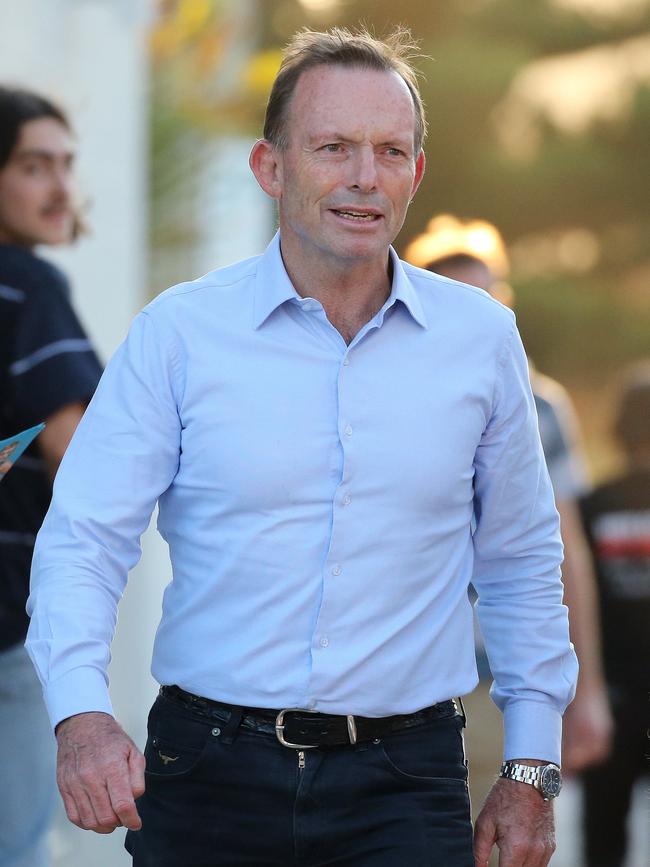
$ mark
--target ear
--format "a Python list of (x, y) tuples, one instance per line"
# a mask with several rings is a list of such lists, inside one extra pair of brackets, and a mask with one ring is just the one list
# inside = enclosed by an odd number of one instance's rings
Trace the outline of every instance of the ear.
[(415, 163), (415, 175), (411, 195), (411, 199), (414, 197), (423, 177), (425, 169), (425, 155), (423, 150), (420, 150)]
[(273, 145), (267, 139), (260, 139), (253, 146), (249, 159), (249, 165), (258, 183), (264, 192), (272, 198), (280, 199), (282, 191), (282, 165), (281, 156)]

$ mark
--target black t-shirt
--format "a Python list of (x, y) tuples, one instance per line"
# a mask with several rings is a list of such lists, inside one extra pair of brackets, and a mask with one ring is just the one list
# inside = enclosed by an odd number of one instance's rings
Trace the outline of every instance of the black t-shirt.
[[(67, 280), (58, 269), (24, 249), (0, 244), (0, 440), (42, 421), (70, 403), (90, 401), (101, 374), (101, 366), (70, 304)], [(26, 451), (0, 483), (0, 650), (24, 640), (28, 623), (25, 607), (29, 584), (29, 574), (35, 536), (43, 520), (51, 499), (51, 484), (36, 441)]]
[(647, 690), (650, 686), (648, 670), (650, 655), (650, 469), (632, 472), (600, 486), (584, 499), (581, 504), (585, 527), (595, 561), (600, 597), (604, 665), (608, 682), (616, 686)]

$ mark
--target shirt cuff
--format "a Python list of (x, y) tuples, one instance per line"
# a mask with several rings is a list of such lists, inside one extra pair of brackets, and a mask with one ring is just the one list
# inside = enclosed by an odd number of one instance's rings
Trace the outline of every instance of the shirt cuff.
[(527, 700), (518, 700), (507, 704), (504, 710), (504, 760), (527, 758), (553, 762), (559, 765), (561, 760), (562, 714), (550, 704)]
[(102, 712), (114, 716), (105, 678), (99, 670), (89, 667), (77, 668), (48, 684), (44, 691), (44, 698), (49, 716), (53, 729), (64, 719), (77, 714), (89, 712)]

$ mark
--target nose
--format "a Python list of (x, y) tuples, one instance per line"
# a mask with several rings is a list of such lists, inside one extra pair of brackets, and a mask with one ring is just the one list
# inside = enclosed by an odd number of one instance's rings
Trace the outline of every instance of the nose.
[(59, 197), (67, 199), (72, 195), (73, 187), (73, 177), (71, 167), (66, 164), (57, 164), (52, 168), (51, 179), (54, 190)]
[(377, 170), (375, 153), (373, 148), (369, 146), (358, 147), (351, 162), (351, 171), (352, 169), (350, 188), (366, 193), (374, 191), (377, 185)]

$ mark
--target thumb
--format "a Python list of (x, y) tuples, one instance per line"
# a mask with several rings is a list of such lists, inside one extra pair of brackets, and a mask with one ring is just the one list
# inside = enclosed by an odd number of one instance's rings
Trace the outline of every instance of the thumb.
[(488, 863), (493, 847), (496, 842), (496, 826), (491, 820), (479, 817), (475, 826), (473, 849), (474, 848), (475, 867), (487, 867)]
[(143, 754), (136, 748), (134, 744), (131, 744), (128, 756), (128, 766), (130, 783), (134, 799), (139, 797), (145, 792), (145, 779), (144, 775), (145, 765), (145, 760)]

